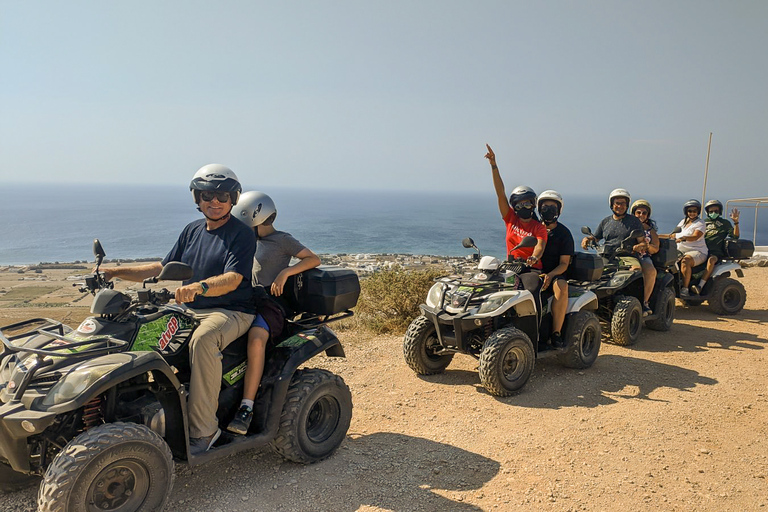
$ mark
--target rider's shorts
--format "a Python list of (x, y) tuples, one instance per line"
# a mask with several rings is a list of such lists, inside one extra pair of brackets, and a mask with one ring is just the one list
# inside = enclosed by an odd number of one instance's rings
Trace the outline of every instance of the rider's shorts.
[(690, 256), (694, 262), (694, 266), (700, 265), (706, 262), (707, 258), (707, 254), (701, 252), (697, 250), (693, 250), (685, 252), (684, 253), (685, 256)]
[(270, 329), (268, 325), (263, 316), (259, 313), (257, 313), (254, 318), (253, 323), (252, 321), (251, 327), (259, 327), (264, 329), (268, 332), (270, 332)]

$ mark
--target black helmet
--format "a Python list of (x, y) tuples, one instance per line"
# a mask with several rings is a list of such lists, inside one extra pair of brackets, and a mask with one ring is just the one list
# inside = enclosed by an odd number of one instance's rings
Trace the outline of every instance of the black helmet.
[(701, 205), (700, 201), (693, 199), (691, 199), (684, 203), (683, 208), (683, 213), (685, 217), (687, 214), (687, 209), (693, 207), (697, 209), (700, 214), (701, 212)]
[(192, 191), (196, 204), (200, 203), (199, 191), (222, 191), (230, 193), (231, 202), (233, 205), (237, 203), (242, 187), (237, 177), (233, 171), (224, 165), (218, 164), (209, 164), (200, 168), (195, 174), (190, 184), (190, 190)]
[(723, 205), (719, 200), (713, 199), (706, 203), (704, 208), (705, 212), (708, 212), (709, 208), (715, 206), (719, 207), (721, 214), (723, 211)]
[(536, 193), (530, 187), (524, 186), (517, 186), (512, 192), (509, 199), (509, 204), (513, 207), (518, 203), (525, 200), (531, 200), (535, 206), (536, 200)]

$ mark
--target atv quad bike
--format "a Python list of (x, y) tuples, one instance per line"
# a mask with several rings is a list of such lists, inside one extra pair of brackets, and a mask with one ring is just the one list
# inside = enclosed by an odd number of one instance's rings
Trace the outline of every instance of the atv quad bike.
[[(619, 256), (630, 256), (636, 239), (644, 234), (637, 229), (622, 242), (618, 250), (612, 254), (608, 253), (604, 247), (595, 243), (591, 244), (604, 261), (603, 272), (599, 279), (589, 284), (571, 279), (570, 284), (580, 285), (596, 294), (599, 302), (598, 317), (608, 325), (612, 341), (618, 345), (626, 346), (635, 344), (639, 339), (643, 324), (652, 330), (668, 331), (673, 324), (675, 311), (675, 279), (671, 271), (673, 263), (655, 255), (651, 258), (658, 272), (653, 291), (649, 301), (653, 314), (643, 317), (642, 304), (644, 292), (644, 281), (642, 271), (623, 264)], [(593, 236), (589, 227), (585, 226), (580, 229), (584, 235)]]
[[(690, 294), (684, 298), (680, 296), (680, 289), (682, 285), (682, 276), (680, 272), (679, 261), (672, 268), (675, 278), (675, 293), (687, 306), (698, 306), (706, 301), (713, 313), (720, 315), (736, 315), (742, 310), (746, 302), (746, 291), (742, 283), (733, 278), (732, 273), (741, 278), (745, 277), (738, 261), (744, 259), (749, 259), (754, 253), (754, 245), (752, 241), (740, 239), (738, 240), (727, 240), (725, 246), (727, 257), (719, 260), (716, 264), (712, 274), (699, 294)], [(697, 283), (706, 269), (706, 263), (693, 267), (692, 272), (691, 283)]]
[[(490, 394), (497, 396), (509, 396), (522, 388), (530, 378), (536, 357), (556, 356), (565, 367), (589, 368), (597, 358), (601, 340), (600, 324), (593, 312), (597, 307), (597, 298), (594, 293), (576, 286), (569, 288), (569, 303), (563, 332), (567, 345), (565, 349), (556, 349), (547, 343), (551, 329), (551, 298), (543, 304), (540, 293), (541, 281), (538, 274), (524, 271), (528, 269), (523, 261), (514, 259), (504, 262), (490, 256), (480, 258), (477, 275), (470, 279), (451, 276), (438, 278), (428, 293), (425, 304), (420, 305), (422, 314), (411, 323), (404, 337), (403, 348), (405, 361), (413, 371), (420, 375), (440, 374), (450, 363), (456, 353), (467, 354), (479, 360), (479, 374), (481, 383)], [(536, 243), (535, 237), (525, 237), (518, 247), (533, 247)], [(463, 243), (465, 247), (478, 249), (468, 237)]]
[[(287, 459), (306, 464), (331, 456), (345, 438), (352, 414), (351, 393), (341, 377), (321, 369), (297, 369), (300, 365), (321, 352), (333, 357), (345, 356), (341, 344), (327, 323), (349, 316), (360, 292), (356, 275), (349, 270), (318, 267), (286, 286), (296, 301), (319, 306), (287, 321), (283, 334), (267, 347), (265, 368), (254, 407), (254, 418), (247, 436), (230, 435), (224, 428), (236, 413), (242, 393), (246, 362), (246, 336), (242, 337), (223, 350), (223, 372), (217, 415), (223, 432), (217, 444), (204, 454), (192, 456), (189, 447), (187, 404), (189, 375), (189, 337), (198, 324), (185, 307), (169, 303), (174, 293), (145, 287), (160, 280), (185, 280), (193, 275), (188, 265), (173, 262), (165, 265), (159, 276), (146, 280), (134, 298), (113, 288), (98, 269), (105, 255), (97, 239), (93, 245), (97, 260), (96, 272), (86, 279), (81, 291), (94, 294), (91, 316), (74, 329), (53, 320), (37, 318), (0, 328), (0, 489), (7, 491), (41, 480), (38, 501), (40, 511), (112, 511), (160, 510), (172, 490), (174, 459), (195, 465), (268, 444)], [(344, 292), (318, 297), (318, 282), (324, 287), (328, 281), (345, 282)]]

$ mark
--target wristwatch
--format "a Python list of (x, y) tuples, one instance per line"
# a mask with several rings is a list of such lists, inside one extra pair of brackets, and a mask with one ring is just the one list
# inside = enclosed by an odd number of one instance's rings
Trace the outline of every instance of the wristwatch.
[(200, 283), (202, 290), (201, 295), (204, 296), (205, 296), (209, 289), (209, 285), (206, 282), (202, 281)]

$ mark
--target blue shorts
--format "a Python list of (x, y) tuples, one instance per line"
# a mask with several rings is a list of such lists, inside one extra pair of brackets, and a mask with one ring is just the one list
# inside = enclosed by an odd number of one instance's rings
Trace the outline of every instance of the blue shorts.
[(269, 327), (265, 320), (261, 314), (257, 313), (254, 318), (253, 323), (252, 321), (251, 327), (259, 327), (265, 329), (269, 334), (270, 330)]

